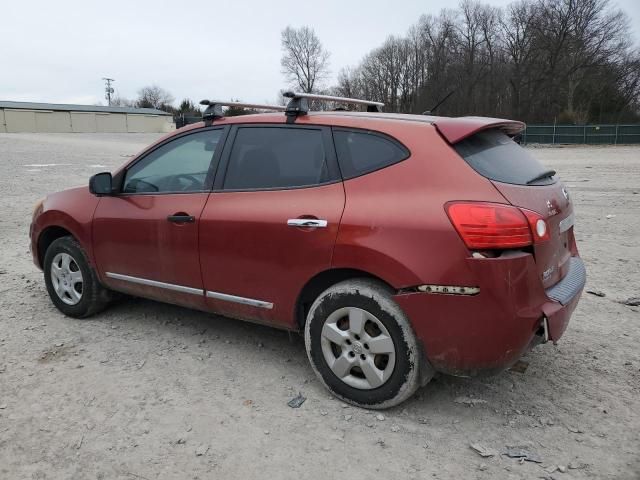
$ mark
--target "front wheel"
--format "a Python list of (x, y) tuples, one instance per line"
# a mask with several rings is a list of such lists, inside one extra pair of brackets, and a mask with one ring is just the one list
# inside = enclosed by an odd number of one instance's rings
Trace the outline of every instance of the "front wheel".
[(420, 384), (419, 372), (420, 366), (419, 351), (413, 330), (406, 316), (391, 297), (392, 293), (383, 284), (367, 279), (358, 279), (341, 282), (329, 288), (318, 297), (310, 309), (305, 326), (305, 341), (308, 357), (315, 372), (327, 388), (340, 399), (363, 408), (381, 409), (397, 405), (412, 395)]
[(46, 251), (44, 261), (44, 272), (45, 282), (50, 298), (58, 309), (66, 315), (78, 318), (84, 318), (100, 311), (107, 305), (111, 297), (110, 292), (99, 283), (96, 273), (89, 263), (85, 252), (73, 237), (67, 236), (54, 240)]

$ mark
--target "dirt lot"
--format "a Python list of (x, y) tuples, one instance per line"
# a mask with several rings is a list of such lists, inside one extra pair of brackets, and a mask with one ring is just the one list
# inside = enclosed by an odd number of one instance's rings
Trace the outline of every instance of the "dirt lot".
[[(33, 203), (47, 193), (86, 182), (92, 173), (114, 167), (158, 136), (154, 135), (53, 134), (1, 134), (0, 145), (0, 479), (80, 479), (331, 478), (448, 479), (475, 478), (640, 479), (640, 310), (618, 302), (640, 294), (640, 147), (579, 148), (538, 148), (531, 151), (545, 163), (559, 171), (576, 202), (578, 243), (588, 267), (588, 289), (601, 290), (606, 297), (585, 294), (560, 345), (542, 345), (524, 357), (529, 366), (524, 373), (509, 371), (489, 379), (438, 378), (400, 407), (382, 414), (348, 407), (330, 397), (315, 378), (307, 362), (301, 336), (139, 299), (127, 299), (94, 318), (81, 321), (62, 316), (49, 301), (40, 272), (30, 261), (27, 235)], [(538, 455), (543, 463), (523, 462), (503, 456), (506, 446), (521, 446)], [(286, 402), (300, 391), (308, 398), (299, 410), (288, 407)], [(497, 454), (485, 459), (469, 447), (476, 443)], [(474, 405), (464, 404), (464, 397), (483, 401)]]

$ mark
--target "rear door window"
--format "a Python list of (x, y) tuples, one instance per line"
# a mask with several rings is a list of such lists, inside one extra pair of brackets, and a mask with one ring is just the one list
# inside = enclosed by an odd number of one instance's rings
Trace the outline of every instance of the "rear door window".
[(335, 179), (330, 172), (322, 128), (293, 128), (264, 126), (266, 127), (239, 127), (230, 154), (223, 189), (228, 190), (281, 189), (310, 186), (325, 183)]
[(407, 158), (410, 153), (403, 145), (389, 137), (375, 132), (337, 129), (333, 128), (333, 135), (340, 168), (344, 179), (353, 178), (397, 163)]
[(462, 158), (477, 172), (488, 179), (500, 182), (519, 185), (546, 185), (555, 183), (555, 179), (550, 175), (545, 176), (546, 173), (554, 173), (545, 167), (526, 150), (513, 141), (510, 137), (498, 130), (488, 130), (480, 132), (457, 143), (453, 147)]

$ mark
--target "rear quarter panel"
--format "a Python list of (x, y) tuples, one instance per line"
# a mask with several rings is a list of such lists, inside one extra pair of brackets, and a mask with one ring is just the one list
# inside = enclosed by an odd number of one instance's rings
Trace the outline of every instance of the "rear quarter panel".
[(412, 152), (408, 159), (378, 171), (345, 181), (346, 203), (334, 253), (333, 264), (334, 268), (353, 268), (367, 271), (381, 278), (397, 289), (426, 283), (460, 285), (473, 285), (475, 278), (464, 259), (470, 254), (445, 214), (444, 203), (453, 200), (473, 200), (505, 203), (505, 199), (488, 180), (479, 175), (468, 166), (443, 139), (432, 125), (415, 122), (386, 122), (382, 131), (403, 143)]

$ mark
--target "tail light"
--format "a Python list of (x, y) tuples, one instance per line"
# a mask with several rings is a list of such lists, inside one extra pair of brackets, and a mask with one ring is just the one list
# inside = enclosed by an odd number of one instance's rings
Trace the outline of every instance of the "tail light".
[(547, 223), (538, 213), (508, 205), (491, 203), (471, 202), (452, 202), (445, 205), (449, 218), (464, 242), (469, 249), (507, 249), (528, 246), (549, 240), (549, 231)]

